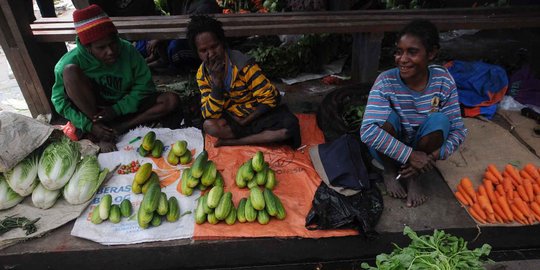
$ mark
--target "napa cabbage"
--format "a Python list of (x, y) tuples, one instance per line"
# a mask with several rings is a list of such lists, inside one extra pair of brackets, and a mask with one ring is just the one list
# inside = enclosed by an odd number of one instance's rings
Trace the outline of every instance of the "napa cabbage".
[(19, 195), (10, 188), (7, 182), (2, 174), (0, 174), (0, 210), (7, 209), (12, 207), (16, 205), (21, 201), (25, 198), (24, 197)]
[(7, 182), (12, 190), (22, 196), (26, 196), (30, 195), (39, 182), (39, 180), (37, 176), (38, 172), (38, 154), (32, 153), (20, 162), (12, 169), (4, 173)]
[(78, 144), (70, 141), (67, 137), (63, 137), (62, 139), (52, 143), (47, 146), (41, 156), (38, 167), (38, 176), (43, 187), (49, 190), (57, 190), (63, 187), (68, 182), (75, 170), (80, 157)]
[(37, 186), (32, 193), (32, 202), (35, 207), (43, 209), (47, 209), (53, 206), (57, 200), (60, 195), (61, 191), (60, 189), (54, 190), (50, 190), (46, 189), (41, 183), (37, 185)]
[(83, 158), (79, 163), (74, 173), (66, 185), (63, 190), (63, 195), (67, 202), (71, 204), (81, 204), (86, 202), (91, 199), (103, 181), (108, 171), (106, 168), (100, 175), (100, 173), (98, 161), (96, 156), (92, 155)]

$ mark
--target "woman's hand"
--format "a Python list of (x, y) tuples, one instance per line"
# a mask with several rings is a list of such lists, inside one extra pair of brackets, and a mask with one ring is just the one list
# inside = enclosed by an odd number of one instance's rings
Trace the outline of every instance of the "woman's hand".
[(116, 134), (113, 129), (101, 123), (95, 123), (92, 125), (91, 134), (93, 135), (98, 139), (102, 141), (112, 141), (116, 138)]
[(224, 61), (225, 60), (220, 57), (211, 57), (207, 55), (205, 63), (205, 65), (210, 75), (212, 82), (212, 88), (216, 88), (221, 89), (223, 88), (223, 82), (225, 74), (225, 65)]
[(434, 168), (435, 160), (431, 154), (429, 155), (424, 152), (420, 151), (413, 151), (407, 161), (407, 165), (406, 163), (399, 172), (403, 177), (408, 178), (428, 171)]

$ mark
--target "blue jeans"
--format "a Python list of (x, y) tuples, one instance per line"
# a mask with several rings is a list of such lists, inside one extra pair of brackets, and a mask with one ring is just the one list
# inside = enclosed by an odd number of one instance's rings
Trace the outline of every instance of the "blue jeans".
[[(438, 112), (429, 115), (423, 123), (419, 127), (414, 140), (411, 144), (414, 150), (418, 141), (423, 137), (433, 132), (438, 131), (442, 131), (443, 135), (443, 142), (447, 139), (450, 127), (450, 122), (448, 118), (445, 114)], [(402, 141), (402, 131), (400, 119), (396, 112), (393, 109), (386, 122), (390, 123), (396, 132), (398, 140)], [(373, 158), (374, 158), (382, 164), (382, 160), (379, 155), (378, 151), (370, 147), (369, 151)], [(441, 155), (443, 154), (441, 151)]]

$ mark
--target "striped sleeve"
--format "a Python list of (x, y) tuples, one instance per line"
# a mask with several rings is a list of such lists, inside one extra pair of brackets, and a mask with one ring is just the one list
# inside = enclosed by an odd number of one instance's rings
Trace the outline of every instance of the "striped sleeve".
[(197, 72), (196, 79), (197, 77), (197, 82), (201, 95), (201, 112), (204, 119), (208, 119), (209, 118), (213, 119), (222, 118), (223, 108), (225, 102), (223, 98), (218, 98), (212, 95), (212, 89), (208, 80), (203, 73), (203, 66), (201, 65)]
[(260, 68), (256, 63), (252, 65), (248, 65), (243, 68), (243, 72), (248, 89), (251, 89), (253, 96), (257, 101), (258, 104), (263, 104), (271, 108), (275, 108), (278, 104), (279, 91), (276, 88), (265, 76), (262, 72)]
[(366, 145), (403, 164), (405, 164), (409, 157), (412, 151), (412, 148), (406, 145), (381, 128), (386, 121), (391, 112), (391, 105), (386, 95), (385, 89), (387, 89), (389, 85), (384, 78), (384, 72), (377, 79), (369, 94), (368, 100), (361, 127), (360, 132), (361, 139)]
[(465, 128), (460, 109), (456, 84), (453, 79), (448, 72), (448, 86), (447, 88), (448, 98), (444, 105), (443, 103), (440, 111), (448, 117), (450, 121), (450, 128), (449, 133), (447, 139), (441, 148), (439, 159), (444, 159), (448, 158), (451, 154), (455, 152), (459, 146), (464, 140), (467, 133), (467, 129)]

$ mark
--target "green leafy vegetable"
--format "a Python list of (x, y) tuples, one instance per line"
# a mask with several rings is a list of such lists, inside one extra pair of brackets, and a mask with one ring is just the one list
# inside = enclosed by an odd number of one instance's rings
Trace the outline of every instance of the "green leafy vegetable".
[(41, 183), (37, 185), (37, 186), (32, 193), (32, 201), (34, 206), (38, 208), (45, 209), (47, 209), (53, 206), (61, 194), (61, 190), (60, 189), (54, 190), (50, 190), (46, 189)]
[(12, 207), (16, 205), (21, 201), (25, 198), (24, 197), (19, 195), (10, 188), (7, 182), (4, 178), (2, 174), (0, 174), (0, 210), (7, 209)]
[(32, 193), (32, 192), (39, 182), (37, 177), (38, 169), (38, 155), (32, 153), (23, 160), (16, 165), (13, 169), (9, 171), (4, 173), (6, 179), (11, 189), (17, 193), (22, 196), (26, 196)]
[[(105, 177), (100, 177), (99, 164), (96, 156), (91, 155), (83, 158), (81, 162), (78, 164), (74, 173), (66, 185), (63, 190), (63, 195), (67, 202), (75, 205), (77, 204), (81, 204), (91, 199), (101, 184), (104, 178)], [(103, 176), (107, 173), (101, 174)]]
[(79, 148), (78, 144), (71, 142), (67, 137), (63, 137), (61, 140), (51, 143), (45, 149), (40, 159), (38, 169), (38, 175), (41, 182), (44, 187), (49, 190), (56, 190), (62, 188), (69, 180), (75, 170), (77, 162), (79, 161)]
[(379, 269), (383, 270), (416, 269), (435, 269), (444, 270), (457, 269), (469, 270), (484, 269), (483, 265), (488, 262), (492, 262), (487, 258), (491, 250), (491, 246), (487, 244), (473, 250), (467, 249), (467, 242), (462, 238), (448, 234), (441, 230), (435, 230), (433, 235), (427, 235), (419, 236), (407, 225), (404, 229), (404, 233), (412, 240), (409, 246), (402, 248), (394, 244), (395, 248), (393, 252), (389, 254), (381, 254), (376, 257), (376, 267), (372, 267), (365, 263), (360, 264), (362, 268), (372, 270)]
[(16, 228), (21, 228), (25, 230), (27, 235), (31, 234), (37, 231), (37, 226), (36, 228), (35, 224), (40, 218), (35, 219), (33, 220), (29, 220), (29, 219), (25, 217), (10, 216), (0, 220), (0, 235), (4, 234), (4, 233)]

